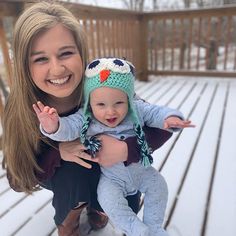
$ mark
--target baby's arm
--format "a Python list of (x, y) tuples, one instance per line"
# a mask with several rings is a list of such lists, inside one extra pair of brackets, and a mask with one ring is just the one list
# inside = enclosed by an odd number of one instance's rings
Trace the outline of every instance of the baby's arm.
[(168, 107), (155, 105), (141, 101), (135, 101), (135, 104), (140, 117), (147, 126), (165, 129), (171, 132), (175, 131), (179, 131), (183, 128), (192, 127), (196, 127), (189, 120), (185, 120), (183, 114), (179, 111), (175, 109), (172, 109)]
[(174, 116), (169, 116), (169, 117), (165, 119), (164, 123), (164, 127), (162, 128), (167, 129), (174, 129), (172, 128), (177, 129), (175, 128), (179, 129), (179, 128), (181, 129), (190, 127), (194, 127), (196, 126), (192, 124), (190, 120), (183, 120), (178, 117)]
[(42, 128), (46, 133), (50, 134), (54, 133), (58, 130), (59, 126), (59, 116), (56, 109), (48, 106), (44, 106), (44, 105), (42, 102), (38, 101), (37, 104), (33, 104), (33, 108), (40, 122)]

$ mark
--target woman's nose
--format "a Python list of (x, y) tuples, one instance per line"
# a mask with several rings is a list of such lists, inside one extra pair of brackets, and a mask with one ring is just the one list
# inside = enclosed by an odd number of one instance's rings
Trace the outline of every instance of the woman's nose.
[(57, 59), (52, 59), (50, 65), (50, 74), (54, 76), (59, 76), (63, 74), (65, 70), (65, 67), (61, 61)]

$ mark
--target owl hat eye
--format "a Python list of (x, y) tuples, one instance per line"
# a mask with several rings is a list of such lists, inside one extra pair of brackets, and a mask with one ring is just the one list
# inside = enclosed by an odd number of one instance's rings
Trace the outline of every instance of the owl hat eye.
[(82, 129), (81, 134), (81, 143), (90, 143), (86, 138), (86, 133), (90, 123), (92, 115), (89, 107), (89, 103), (90, 93), (97, 88), (106, 87), (118, 89), (122, 91), (127, 94), (128, 98), (129, 106), (129, 114), (133, 120), (134, 126), (134, 130), (139, 144), (141, 149), (142, 163), (145, 166), (149, 166), (152, 162), (152, 158), (150, 154), (150, 150), (147, 144), (144, 133), (140, 124), (136, 109), (135, 108), (133, 103), (134, 93), (134, 72), (135, 68), (132, 63), (128, 62), (125, 60), (118, 58), (98, 58), (89, 63), (85, 71), (84, 92), (84, 111), (85, 123)]
[(99, 58), (101, 59), (96, 59), (91, 62), (87, 67), (85, 72), (85, 76), (88, 78), (98, 75), (102, 70), (109, 70), (112, 72), (117, 72), (123, 74), (130, 73), (130, 71), (133, 75), (134, 67), (131, 63), (126, 61), (122, 59), (116, 58)]

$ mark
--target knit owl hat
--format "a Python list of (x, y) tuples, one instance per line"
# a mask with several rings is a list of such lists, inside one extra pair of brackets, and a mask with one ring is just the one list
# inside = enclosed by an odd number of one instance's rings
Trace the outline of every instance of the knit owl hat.
[(151, 155), (151, 151), (146, 141), (144, 133), (140, 124), (138, 116), (133, 104), (134, 92), (134, 66), (129, 62), (125, 60), (117, 58), (100, 58), (92, 61), (87, 67), (85, 71), (84, 94), (84, 113), (85, 121), (81, 131), (81, 141), (87, 148), (92, 156), (95, 156), (96, 152), (100, 149), (101, 145), (100, 141), (95, 137), (90, 138), (85, 137), (91, 120), (92, 115), (89, 107), (89, 103), (90, 93), (97, 88), (106, 87), (118, 89), (122, 91), (127, 94), (128, 98), (129, 106), (129, 113), (134, 123), (134, 130), (137, 137), (137, 141), (140, 146), (141, 152), (141, 161), (144, 166), (149, 166), (153, 161)]

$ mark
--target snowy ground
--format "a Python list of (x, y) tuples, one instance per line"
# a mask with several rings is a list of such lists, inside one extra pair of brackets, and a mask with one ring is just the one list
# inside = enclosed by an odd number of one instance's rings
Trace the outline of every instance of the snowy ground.
[[(236, 190), (235, 186), (236, 178), (236, 148), (234, 135), (232, 131), (236, 130), (236, 108), (235, 104), (236, 96), (236, 79), (225, 79), (179, 77), (153, 77), (148, 83), (142, 82), (136, 82), (136, 90), (138, 94), (149, 102), (176, 108), (182, 111), (186, 117), (196, 124), (196, 128), (184, 130), (181, 134), (176, 134), (160, 149), (154, 153), (154, 165), (162, 174), (168, 183), (169, 197), (166, 215), (165, 227), (171, 236), (236, 236)], [(30, 197), (22, 193), (16, 193), (9, 188), (4, 171), (0, 169), (0, 236), (7, 236), (13, 235), (20, 236), (42, 236), (57, 235), (53, 221), (53, 209), (51, 205), (51, 193), (45, 190), (39, 192)], [(82, 236), (121, 236), (114, 228), (110, 223), (105, 229), (95, 232), (89, 231), (85, 212), (81, 220), (82, 226)], [(138, 216), (142, 219), (142, 210)]]

